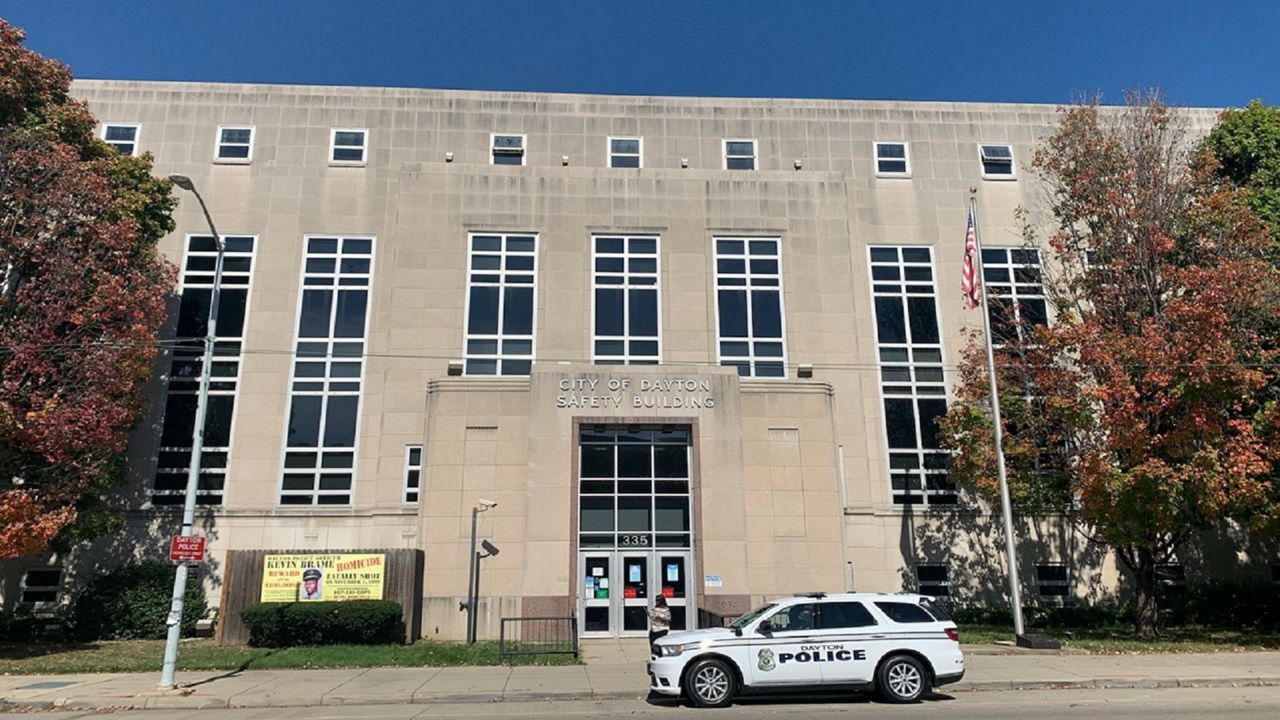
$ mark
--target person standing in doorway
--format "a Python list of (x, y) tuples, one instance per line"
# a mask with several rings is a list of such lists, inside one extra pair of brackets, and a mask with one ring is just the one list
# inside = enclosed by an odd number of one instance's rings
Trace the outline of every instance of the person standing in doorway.
[(671, 622), (671, 612), (667, 604), (665, 596), (660, 594), (655, 598), (654, 605), (649, 611), (649, 642), (651, 646), (658, 639), (668, 634)]

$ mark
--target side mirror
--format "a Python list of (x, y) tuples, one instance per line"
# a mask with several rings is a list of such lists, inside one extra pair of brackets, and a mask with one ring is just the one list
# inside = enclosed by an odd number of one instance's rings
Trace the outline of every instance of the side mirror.
[(765, 635), (771, 634), (774, 630), (772, 623), (766, 620), (758, 624), (756, 628), (757, 633)]

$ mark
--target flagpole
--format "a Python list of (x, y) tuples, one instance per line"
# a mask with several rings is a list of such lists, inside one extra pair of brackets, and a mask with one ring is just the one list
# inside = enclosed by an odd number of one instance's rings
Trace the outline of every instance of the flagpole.
[(1004, 458), (1000, 408), (984, 271), (982, 259), (982, 245), (976, 217), (976, 187), (970, 187), (969, 209), (973, 224), (976, 255), (976, 274), (979, 279), (981, 311), (989, 381), (990, 398), (994, 429), (994, 439), (1007, 559), (1009, 586), (1015, 633), (1019, 637), (1023, 636), (1024, 628), (1012, 520), (1011, 503)]

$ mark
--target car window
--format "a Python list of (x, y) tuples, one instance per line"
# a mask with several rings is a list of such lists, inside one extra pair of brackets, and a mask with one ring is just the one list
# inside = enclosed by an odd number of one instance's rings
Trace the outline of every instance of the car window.
[(815, 603), (803, 603), (783, 608), (769, 618), (775, 632), (780, 631), (806, 631), (814, 629), (815, 621)]
[(943, 608), (927, 599), (922, 599), (920, 603), (921, 607), (925, 608), (933, 617), (940, 621), (950, 621), (951, 617)]
[(739, 617), (728, 626), (731, 627), (743, 628), (754, 620), (775, 607), (775, 604), (770, 603), (749, 612)]
[(892, 620), (901, 623), (924, 623), (935, 622), (934, 618), (925, 610), (918, 605), (902, 602), (875, 602), (876, 606)]
[(830, 602), (820, 604), (819, 629), (832, 629), (874, 626), (878, 623), (861, 602)]

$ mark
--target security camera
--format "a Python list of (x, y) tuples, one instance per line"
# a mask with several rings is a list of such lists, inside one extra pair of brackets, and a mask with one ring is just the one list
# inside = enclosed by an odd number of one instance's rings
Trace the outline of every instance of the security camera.
[(486, 499), (480, 499), (478, 502), (479, 505), (486, 509), (494, 508), (498, 505), (497, 501)]
[(491, 557), (499, 554), (499, 549), (491, 543), (487, 538), (481, 541), (481, 548)]

